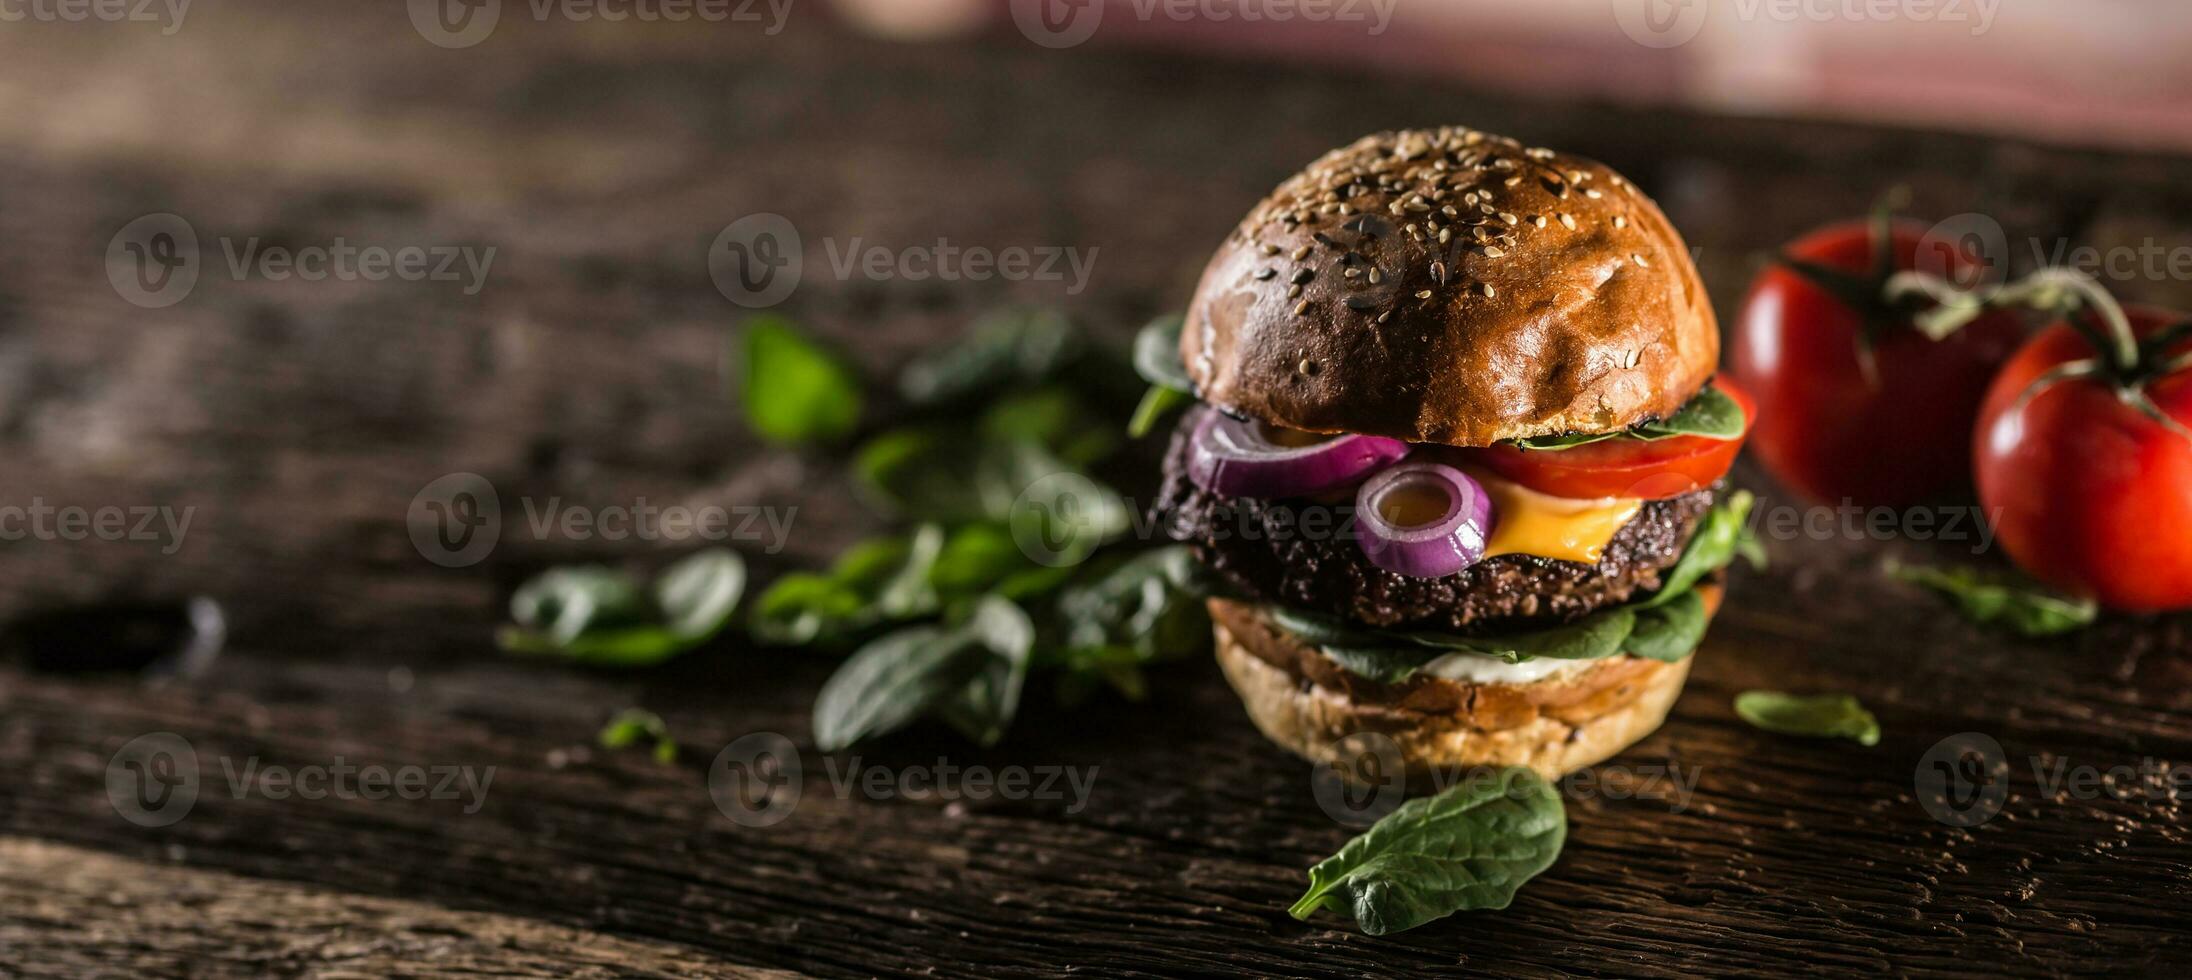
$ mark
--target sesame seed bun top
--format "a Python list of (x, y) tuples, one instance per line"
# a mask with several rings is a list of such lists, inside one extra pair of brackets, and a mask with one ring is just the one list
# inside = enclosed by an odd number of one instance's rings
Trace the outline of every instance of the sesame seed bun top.
[(1182, 339), (1182, 357), (1202, 399), (1230, 412), (1297, 429), (1382, 435), (1418, 442), (1476, 446), (1517, 437), (1617, 430), (1671, 414), (1708, 382), (1718, 362), (1718, 332), (1706, 294), (1682, 239), (1648, 196), (1603, 164), (1463, 128), (1376, 133), (1326, 155), (1283, 183), (1238, 226), (1212, 258), (1193, 297)]

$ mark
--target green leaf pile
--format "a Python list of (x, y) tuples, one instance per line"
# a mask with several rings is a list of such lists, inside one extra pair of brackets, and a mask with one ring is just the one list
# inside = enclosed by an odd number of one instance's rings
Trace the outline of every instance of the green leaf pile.
[(896, 731), (924, 718), (942, 721), (978, 743), (994, 743), (1011, 727), (1032, 676), (1045, 675), (1065, 705), (1107, 688), (1133, 698), (1146, 692), (1145, 666), (1208, 648), (1209, 624), (1185, 548), (1138, 550), (1120, 542), (1135, 520), (1126, 501), (1101, 475), (1125, 443), (1117, 433), (1133, 390), (1126, 357), (1094, 345), (1060, 315), (1043, 311), (1008, 311), (982, 319), (962, 342), (927, 353), (902, 369), (894, 385), (904, 408), (891, 425), (864, 438), (851, 457), (860, 496), (905, 529), (855, 544), (824, 570), (783, 574), (756, 598), (749, 614), (750, 631), (765, 644), (854, 651), (820, 692), (812, 718), (817, 745), (830, 751)]

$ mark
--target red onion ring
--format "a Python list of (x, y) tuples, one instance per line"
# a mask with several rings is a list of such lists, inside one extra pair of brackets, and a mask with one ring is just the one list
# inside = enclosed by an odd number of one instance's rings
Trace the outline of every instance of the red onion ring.
[(1260, 423), (1233, 419), (1215, 411), (1208, 411), (1193, 430), (1188, 463), (1188, 477), (1198, 486), (1219, 496), (1273, 498), (1314, 494), (1350, 484), (1366, 474), (1406, 456), (1410, 446), (1396, 439), (1362, 435), (1342, 435), (1303, 446), (1284, 446), (1271, 441)]
[[(1443, 464), (1420, 461), (1387, 468), (1367, 481), (1357, 493), (1356, 507), (1357, 543), (1374, 565), (1399, 574), (1419, 578), (1438, 578), (1456, 573), (1483, 558), (1492, 524), (1490, 498), (1479, 483), (1463, 472)], [(1425, 523), (1402, 526), (1389, 519), (1384, 508), (1394, 493), (1427, 489), (1444, 495), (1447, 504), (1443, 515)]]

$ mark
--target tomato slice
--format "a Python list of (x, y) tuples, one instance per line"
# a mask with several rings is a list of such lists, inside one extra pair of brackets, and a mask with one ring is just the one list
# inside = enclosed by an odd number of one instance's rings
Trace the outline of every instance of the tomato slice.
[[(1570, 498), (1616, 497), (1666, 499), (1709, 486), (1728, 472), (1742, 445), (1743, 439), (1717, 440), (1699, 436), (1677, 436), (1658, 440), (1610, 439), (1559, 450), (1525, 450), (1504, 443), (1481, 450), (1481, 462), (1502, 476), (1540, 492)], [(1753, 398), (1723, 377), (1712, 384), (1735, 400), (1745, 415), (1745, 436), (1756, 416)]]

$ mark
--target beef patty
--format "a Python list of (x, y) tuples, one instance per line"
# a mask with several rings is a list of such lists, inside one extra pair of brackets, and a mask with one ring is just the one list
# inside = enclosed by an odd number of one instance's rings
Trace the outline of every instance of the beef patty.
[(1151, 515), (1170, 538), (1192, 545), (1202, 563), (1254, 598), (1378, 626), (1452, 630), (1481, 633), (1513, 629), (1527, 624), (1568, 621), (1658, 588), (1661, 571), (1675, 563), (1698, 522), (1711, 506), (1713, 490), (1703, 489), (1669, 499), (1646, 501), (1636, 516), (1612, 536), (1596, 565), (1517, 554), (1490, 557), (1447, 577), (1429, 579), (1404, 576), (1373, 565), (1353, 537), (1351, 500), (1330, 504), (1298, 499), (1223, 498), (1205, 491), (1187, 478), (1187, 452), (1196, 411), (1190, 411), (1173, 437), (1164, 462), (1163, 483)]

